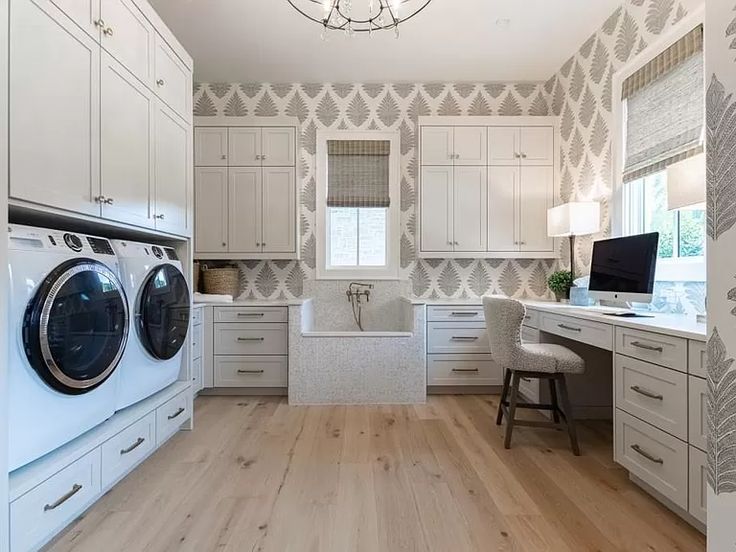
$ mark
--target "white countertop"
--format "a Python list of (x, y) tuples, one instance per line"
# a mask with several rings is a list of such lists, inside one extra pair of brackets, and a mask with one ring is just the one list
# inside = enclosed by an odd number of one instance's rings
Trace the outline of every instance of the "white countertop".
[(286, 299), (284, 300), (237, 300), (228, 303), (220, 302), (196, 302), (192, 305), (195, 307), (203, 306), (228, 307), (274, 307), (299, 306), (303, 304), (306, 299)]

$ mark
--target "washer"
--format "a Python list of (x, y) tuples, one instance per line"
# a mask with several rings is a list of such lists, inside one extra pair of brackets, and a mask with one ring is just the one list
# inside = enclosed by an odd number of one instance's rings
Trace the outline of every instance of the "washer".
[(110, 242), (105, 238), (10, 224), (8, 262), (10, 274), (9, 307), (9, 459), (11, 472), (59, 447), (106, 420), (113, 414), (119, 364), (128, 338), (129, 324), (128, 301), (118, 275), (118, 263)]
[(174, 249), (157, 245), (117, 240), (111, 241), (120, 263), (120, 272), (128, 298), (128, 307), (131, 313), (131, 338), (121, 363), (116, 406), (119, 410), (146, 398), (176, 381), (182, 364), (182, 353), (189, 326), (191, 302), (190, 293), (180, 262)]

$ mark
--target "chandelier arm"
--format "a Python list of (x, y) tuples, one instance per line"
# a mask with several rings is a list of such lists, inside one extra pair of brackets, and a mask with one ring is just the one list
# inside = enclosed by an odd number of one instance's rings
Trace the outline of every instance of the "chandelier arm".
[[(395, 28), (401, 23), (408, 21), (424, 10), (429, 5), (432, 0), (427, 0), (417, 9), (402, 19), (395, 16), (389, 4), (384, 6), (383, 2), (379, 2), (380, 9), (377, 15), (365, 20), (359, 20), (345, 17), (340, 11), (338, 6), (339, 2), (334, 2), (327, 18), (319, 19), (311, 15), (296, 5), (295, 0), (286, 0), (296, 11), (309, 20), (319, 24), (327, 29), (339, 31), (345, 30), (349, 23), (360, 25), (364, 27), (352, 27), (352, 31), (360, 33), (382, 30), (389, 30)], [(384, 9), (388, 10), (392, 20), (389, 24), (380, 25), (376, 23), (376, 20)], [(329, 22), (335, 12), (345, 20), (340, 26)], [(322, 5), (322, 0), (304, 0), (313, 4)], [(402, 0), (401, 3), (406, 4), (412, 0)]]

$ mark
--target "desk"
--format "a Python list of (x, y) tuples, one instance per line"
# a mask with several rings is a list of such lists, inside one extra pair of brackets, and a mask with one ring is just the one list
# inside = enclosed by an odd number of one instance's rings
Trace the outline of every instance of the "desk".
[[(703, 530), (706, 518), (706, 380), (706, 326), (687, 315), (659, 314), (646, 318), (625, 318), (606, 315), (593, 309), (552, 302), (522, 301), (528, 310), (521, 333), (526, 342), (547, 342), (564, 344), (584, 356), (588, 368), (585, 375), (568, 378), (575, 417), (613, 417), (614, 441), (614, 460), (626, 468), (634, 481), (692, 524)], [(502, 367), (495, 365), (484, 334), (485, 325), (481, 300), (437, 300), (417, 301), (427, 304), (428, 385), (455, 386), (492, 385), (502, 379)], [(521, 392), (532, 402), (540, 402), (547, 390), (539, 388), (537, 379), (522, 383)]]

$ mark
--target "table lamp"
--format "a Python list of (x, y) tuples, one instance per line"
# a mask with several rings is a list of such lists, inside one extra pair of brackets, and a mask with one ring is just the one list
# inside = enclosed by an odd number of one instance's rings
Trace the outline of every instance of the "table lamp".
[(570, 248), (570, 271), (574, 282), (574, 245), (576, 236), (594, 234), (600, 230), (600, 204), (596, 202), (568, 202), (548, 209), (547, 221), (548, 237), (568, 237)]

